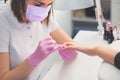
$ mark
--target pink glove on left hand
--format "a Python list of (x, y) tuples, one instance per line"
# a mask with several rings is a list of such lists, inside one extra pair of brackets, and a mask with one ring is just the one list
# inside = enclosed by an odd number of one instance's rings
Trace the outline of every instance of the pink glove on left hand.
[(65, 49), (64, 50), (65, 46), (66, 45), (58, 45), (58, 50), (62, 58), (65, 62), (69, 62), (73, 61), (76, 57), (77, 56), (77, 52), (74, 50), (69, 48)]

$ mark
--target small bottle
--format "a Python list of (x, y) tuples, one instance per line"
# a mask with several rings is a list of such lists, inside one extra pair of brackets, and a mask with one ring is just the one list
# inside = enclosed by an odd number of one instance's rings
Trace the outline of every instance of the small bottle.
[(8, 0), (4, 0), (4, 3), (8, 2), (6, 1)]
[(104, 32), (103, 37), (104, 35), (103, 39), (108, 41), (108, 38), (110, 29), (111, 23), (107, 21), (103, 23), (104, 28)]
[(114, 26), (113, 34), (115, 39), (116, 40), (120, 40), (120, 31), (118, 26)]
[(120, 30), (118, 26), (117, 27), (117, 31), (116, 29), (117, 36), (117, 40), (120, 40)]
[(114, 39), (113, 32), (113, 28), (111, 26), (110, 29), (108, 36), (108, 43), (112, 43)]
[(103, 39), (106, 40), (107, 40), (107, 34), (106, 27), (107, 21), (106, 21), (104, 22), (103, 23), (104, 30)]
[(114, 35), (114, 39), (117, 40), (118, 36), (117, 26), (114, 26), (113, 35)]

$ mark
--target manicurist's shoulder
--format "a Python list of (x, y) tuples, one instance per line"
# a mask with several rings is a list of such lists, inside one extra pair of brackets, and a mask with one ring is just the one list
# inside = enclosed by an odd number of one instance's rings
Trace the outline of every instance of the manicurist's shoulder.
[(10, 30), (10, 26), (9, 22), (5, 16), (4, 17), (3, 13), (0, 13), (0, 31), (3, 30), (11, 31)]
[(10, 5), (5, 5), (3, 10), (1, 11), (0, 12), (0, 30), (1, 28), (10, 29), (11, 24), (13, 24), (13, 17), (14, 17), (12, 12), (11, 9)]

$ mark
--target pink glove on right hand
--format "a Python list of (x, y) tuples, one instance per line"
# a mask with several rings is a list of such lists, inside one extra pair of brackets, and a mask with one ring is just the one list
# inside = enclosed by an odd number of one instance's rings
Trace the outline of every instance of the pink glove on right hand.
[(47, 38), (46, 38), (40, 41), (40, 42), (37, 48), (33, 54), (29, 57), (27, 59), (32, 68), (34, 68), (42, 61), (51, 53), (55, 51), (57, 48), (56, 46), (55, 48), (56, 41), (51, 38), (53, 37), (49, 37)]
[(58, 50), (62, 58), (65, 62), (69, 62), (73, 61), (76, 57), (77, 56), (77, 52), (74, 50), (69, 48), (65, 49), (63, 49), (67, 46), (63, 45), (58, 45)]

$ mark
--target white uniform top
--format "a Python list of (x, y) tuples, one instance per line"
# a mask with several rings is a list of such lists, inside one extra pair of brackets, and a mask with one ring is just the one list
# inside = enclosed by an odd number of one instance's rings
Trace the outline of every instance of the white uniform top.
[[(36, 22), (28, 24), (24, 23), (19, 23), (16, 17), (14, 16), (12, 11), (11, 10), (10, 4), (8, 4), (4, 10), (0, 14), (0, 52), (9, 52), (10, 56), (10, 64), (11, 70), (20, 64), (29, 56), (34, 52), (40, 40), (45, 38), (49, 36), (50, 34), (50, 32), (54, 31), (58, 25), (52, 16), (51, 14), (50, 21), (50, 25), (47, 27), (45, 24), (37, 23)], [(47, 58), (34, 69), (30, 74), (26, 80), (40, 80), (41, 76), (42, 78), (43, 76), (54, 63), (54, 61), (56, 61), (58, 57), (58, 55), (56, 54), (52, 54)]]

